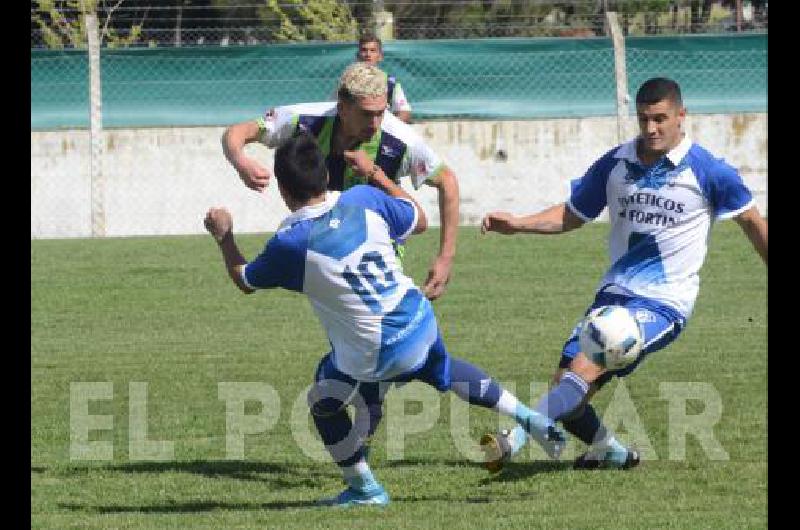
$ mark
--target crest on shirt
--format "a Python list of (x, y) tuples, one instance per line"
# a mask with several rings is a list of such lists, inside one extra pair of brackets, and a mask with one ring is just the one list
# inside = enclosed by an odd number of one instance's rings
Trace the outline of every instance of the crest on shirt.
[(648, 188), (657, 190), (662, 188), (666, 185), (674, 186), (675, 179), (688, 167), (682, 163), (672, 169), (667, 159), (663, 158), (654, 165), (648, 168), (646, 168), (636, 163), (625, 160), (626, 168), (625, 183), (629, 184), (633, 183), (640, 189)]

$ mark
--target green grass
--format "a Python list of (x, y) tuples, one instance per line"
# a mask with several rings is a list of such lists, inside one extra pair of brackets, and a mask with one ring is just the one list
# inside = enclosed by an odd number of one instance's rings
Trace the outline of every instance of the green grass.
[[(276, 291), (244, 297), (227, 280), (216, 247), (208, 237), (31, 241), (31, 520), (33, 528), (460, 528), (766, 528), (767, 466), (766, 269), (734, 222), (714, 227), (694, 315), (681, 338), (655, 355), (623, 383), (656, 456), (632, 472), (575, 472), (565, 463), (538, 460), (535, 448), (493, 479), (458, 450), (451, 434), (450, 397), (444, 395), (435, 427), (407, 437), (402, 460), (388, 454), (386, 420), (375, 435), (371, 460), (375, 472), (394, 500), (386, 510), (331, 511), (310, 506), (316, 498), (337, 492), (342, 485), (335, 465), (307, 458), (294, 441), (290, 427), (291, 406), (312, 379), (317, 362), (329, 345), (304, 296)], [(548, 381), (564, 340), (591, 297), (605, 266), (606, 225), (591, 225), (559, 237), (480, 237), (475, 229), (461, 228), (457, 261), (447, 295), (434, 304), (450, 353), (476, 363), (529, 402), (531, 383)], [(686, 437), (686, 458), (670, 461), (668, 402), (660, 396), (660, 383), (701, 382), (710, 384), (722, 397), (722, 417), (712, 432), (731, 458), (711, 461), (696, 437)], [(271, 385), (281, 398), (279, 422), (265, 433), (247, 436), (244, 460), (225, 460), (225, 402), (218, 398), (218, 382), (257, 381)], [(91, 431), (90, 441), (113, 441), (113, 461), (70, 461), (70, 384), (74, 382), (113, 382), (113, 399), (90, 402), (90, 415), (113, 415), (113, 429)], [(174, 457), (167, 461), (132, 461), (129, 457), (129, 386), (131, 382), (148, 382), (148, 439), (173, 441)], [(438, 242), (435, 230), (409, 242), (405, 270), (420, 284)], [(474, 445), (482, 432), (497, 429), (499, 419), (491, 411), (471, 409), (468, 428)], [(239, 237), (245, 255), (252, 258), (263, 246), (264, 235)], [(600, 413), (608, 407), (619, 384), (615, 379), (595, 399)], [(690, 400), (687, 414), (701, 413), (704, 405)], [(625, 423), (618, 430), (623, 441), (630, 440)], [(414, 403), (406, 403), (406, 414), (416, 414)], [(247, 404), (246, 413), (257, 413), (258, 404)], [(581, 449), (576, 442), (569, 448), (573, 455)]]

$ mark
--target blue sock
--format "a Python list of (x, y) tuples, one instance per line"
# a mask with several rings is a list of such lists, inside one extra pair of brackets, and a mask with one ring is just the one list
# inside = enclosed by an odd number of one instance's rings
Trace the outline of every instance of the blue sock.
[(607, 430), (602, 424), (595, 410), (590, 404), (587, 404), (574, 414), (562, 419), (562, 423), (565, 429), (584, 443), (590, 446), (596, 442), (604, 439), (607, 434)]
[(451, 389), (462, 399), (472, 404), (487, 408), (494, 408), (499, 401), (502, 389), (497, 382), (479, 368), (463, 360), (451, 357), (450, 362), (450, 368), (452, 385)]
[(568, 416), (579, 406), (587, 394), (589, 387), (588, 383), (579, 376), (573, 372), (570, 371), (565, 373), (560, 382), (545, 396), (540, 400), (536, 407), (536, 411), (547, 416), (556, 421)]
[[(312, 415), (313, 420), (323, 442), (334, 461), (341, 467), (351, 466), (362, 459), (364, 450), (362, 441), (366, 436), (359, 436), (351, 432), (353, 424), (348, 413), (344, 409), (330, 416)], [(347, 439), (349, 443), (341, 443)], [(360, 428), (366, 431), (365, 427)]]
[(578, 413), (562, 420), (565, 429), (590, 447), (590, 451), (596, 453), (600, 457), (614, 462), (621, 465), (625, 463), (628, 451), (626, 447), (619, 442), (602, 423), (595, 410), (589, 403), (583, 408), (579, 409)]

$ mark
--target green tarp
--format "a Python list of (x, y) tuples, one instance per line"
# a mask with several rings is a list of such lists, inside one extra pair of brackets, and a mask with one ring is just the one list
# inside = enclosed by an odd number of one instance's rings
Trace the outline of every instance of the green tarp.
[[(225, 125), (259, 116), (268, 106), (331, 99), (341, 71), (354, 59), (355, 44), (313, 44), (257, 46), (169, 48), (105, 49), (101, 52), (103, 126), (116, 127)], [(386, 42), (383, 68), (398, 77), (413, 107), (415, 119), (449, 118), (522, 119), (612, 115), (616, 114), (613, 49), (609, 39), (540, 38), (407, 41)], [(626, 38), (626, 58), (630, 96), (642, 81), (657, 74), (672, 77), (682, 84), (685, 101), (691, 113), (765, 112), (767, 103), (767, 35), (760, 35), (724, 36), (636, 37)], [(51, 51), (31, 50), (31, 129), (86, 128), (89, 124), (88, 58), (85, 50)]]

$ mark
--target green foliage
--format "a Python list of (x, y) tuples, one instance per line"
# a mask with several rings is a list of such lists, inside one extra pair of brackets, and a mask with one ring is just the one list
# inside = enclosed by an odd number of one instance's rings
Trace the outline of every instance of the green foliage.
[[(31, 14), (32, 21), (37, 25), (42, 32), (43, 42), (47, 48), (55, 49), (72, 48), (85, 48), (88, 44), (87, 30), (84, 18), (85, 14), (96, 13), (100, 0), (35, 0), (36, 7)], [(122, 35), (109, 25), (114, 9), (108, 10), (105, 20), (98, 16), (101, 44), (109, 48), (127, 47), (140, 41), (142, 34), (142, 24), (133, 24), (126, 35)]]
[(270, 28), (274, 28), (272, 35), (274, 39), (281, 42), (314, 40), (333, 41), (351, 41), (357, 38), (358, 26), (347, 5), (333, 0), (268, 0), (264, 6), (258, 7), (256, 11), (258, 15)]

